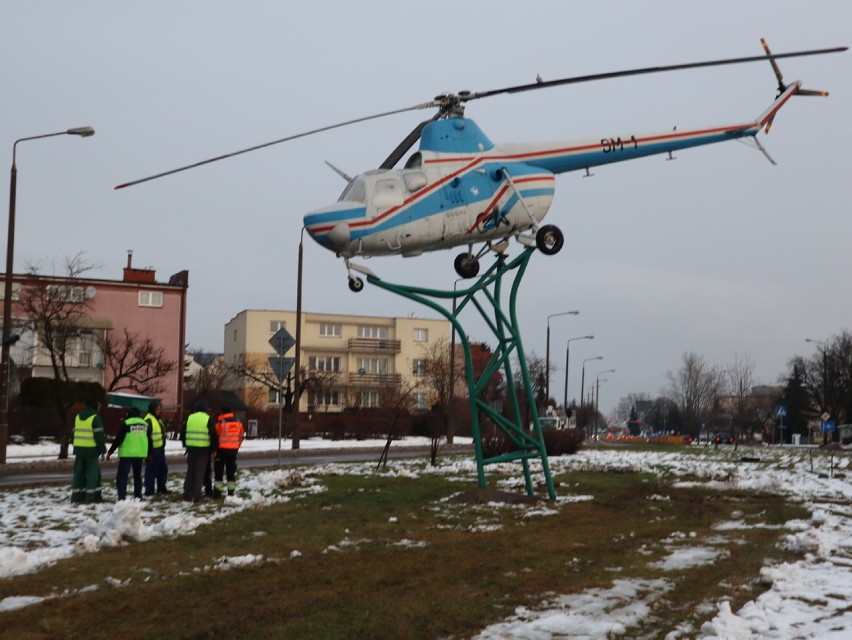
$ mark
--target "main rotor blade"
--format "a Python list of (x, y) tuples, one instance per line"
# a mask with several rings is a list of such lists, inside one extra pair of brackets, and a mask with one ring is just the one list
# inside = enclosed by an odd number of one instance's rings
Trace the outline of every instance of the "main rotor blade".
[(699, 62), (641, 68), (577, 76), (549, 81), (537, 82), (458, 96), (461, 102), (507, 93), (516, 93), (590, 81), (687, 69), (728, 65), (761, 61), (768, 61), (773, 62), (778, 59), (826, 54), (847, 51), (848, 46), (773, 54), (742, 57)]
[(221, 155), (139, 179), (120, 184), (114, 187), (115, 190), (121, 189), (170, 175), (208, 164), (257, 150), (303, 137), (346, 126), (404, 112), (434, 107), (439, 105), (434, 101), (354, 119), (296, 134), (233, 152)]
[(426, 125), (440, 118), (443, 112), (438, 111), (433, 117), (418, 124), (399, 144), (391, 153), (380, 166), (379, 169), (392, 169), (402, 157), (420, 138), (422, 132)]

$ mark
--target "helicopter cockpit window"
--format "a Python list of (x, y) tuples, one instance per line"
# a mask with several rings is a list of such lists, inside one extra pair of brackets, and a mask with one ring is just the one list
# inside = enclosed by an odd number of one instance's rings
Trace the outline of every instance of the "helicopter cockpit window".
[(403, 201), (401, 186), (398, 179), (394, 178), (390, 179), (383, 179), (377, 180), (373, 189), (372, 203), (378, 208), (384, 208), (401, 205)]
[(411, 193), (413, 193), (427, 185), (427, 179), (426, 175), (423, 171), (415, 170), (411, 170), (409, 171), (404, 171), (402, 175), (406, 189)]
[(366, 202), (366, 191), (364, 181), (361, 179), (353, 179), (346, 187), (339, 198), (339, 202), (344, 200), (353, 201), (364, 203)]
[(405, 164), (405, 169), (416, 168), (422, 166), (422, 156), (421, 152), (417, 151), (409, 157)]

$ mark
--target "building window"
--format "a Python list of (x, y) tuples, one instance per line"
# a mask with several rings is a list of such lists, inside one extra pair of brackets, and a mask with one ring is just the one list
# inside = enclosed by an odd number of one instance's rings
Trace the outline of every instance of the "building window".
[[(16, 301), (20, 300), (21, 287), (21, 283), (12, 283), (12, 300)], [(5, 300), (5, 287), (0, 287), (0, 300)]]
[(383, 326), (371, 325), (360, 325), (358, 328), (358, 338), (375, 339), (388, 339), (388, 328)]
[[(48, 299), (52, 301), (56, 301), (68, 303), (81, 303), (84, 298), (83, 288), (79, 286), (70, 287), (65, 285), (48, 285), (46, 289)], [(14, 292), (13, 297), (14, 300)]]
[(415, 392), (413, 395), (414, 405), (415, 403), (415, 408), (421, 410), (428, 409), (428, 394), (424, 392)]
[(279, 320), (271, 320), (270, 323), (269, 330), (270, 334), (275, 334), (281, 329), (286, 327), (286, 322)]
[(340, 372), (340, 357), (336, 356), (311, 356), (308, 361), (309, 363), (308, 370), (328, 372)]
[(413, 337), (414, 341), (419, 342), (428, 342), (429, 339), (428, 330), (427, 328), (415, 328), (413, 332)]
[(359, 374), (388, 374), (389, 362), (387, 358), (373, 358), (359, 357), (356, 361), (356, 369)]
[(268, 403), (276, 405), (280, 403), (280, 388), (274, 389), (269, 389), (268, 394)]
[(91, 332), (84, 332), (77, 338), (78, 350), (77, 356), (78, 362), (78, 366), (83, 367), (90, 367), (93, 365), (92, 356), (95, 344), (94, 337)]
[(426, 375), (428, 368), (428, 361), (425, 359), (414, 359), (413, 362), (412, 371), (413, 375), (420, 376)]
[(342, 333), (340, 324), (324, 323), (320, 323), (320, 328), (319, 335), (322, 337), (341, 337), (341, 333)]
[(359, 395), (359, 403), (361, 407), (375, 408), (379, 406), (379, 393), (376, 391), (361, 391)]
[(335, 390), (328, 390), (316, 392), (309, 390), (308, 393), (308, 404), (312, 407), (336, 407), (340, 405), (339, 396), (339, 391)]
[(138, 306), (143, 307), (163, 307), (163, 301), (162, 292), (158, 291), (140, 290), (138, 297)]

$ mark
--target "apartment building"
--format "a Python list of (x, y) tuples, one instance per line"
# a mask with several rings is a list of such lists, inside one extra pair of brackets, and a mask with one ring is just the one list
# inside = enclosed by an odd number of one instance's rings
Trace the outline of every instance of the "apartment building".
[[(415, 406), (425, 409), (431, 406), (434, 396), (425, 374), (427, 361), (437, 349), (449, 349), (450, 323), (444, 319), (347, 315), (302, 312), (300, 361), (305, 387), (300, 403), (300, 411), (321, 411), (336, 412), (352, 406), (377, 407), (394, 390), (410, 389)], [(282, 328), (296, 338), (296, 311), (270, 310), (243, 310), (229, 321), (224, 328), (224, 359), (227, 366), (244, 365), (258, 372), (271, 372), (270, 356), (282, 360), (286, 369), (294, 364), (286, 359), (295, 357), (295, 346), (279, 357), (269, 341)], [(248, 405), (261, 409), (280, 405), (280, 391), (243, 377), (230, 376), (228, 384)]]
[[(30, 377), (53, 377), (49, 354), (39, 342), (38, 335), (33, 329), (32, 319), (27, 317), (20, 304), (21, 296), (28, 287), (44, 287), (49, 296), (52, 290), (70, 299), (88, 301), (85, 317), (78, 318), (79, 330), (65, 354), (67, 369), (72, 380), (97, 382), (107, 387), (117, 374), (104, 359), (100, 346), (105, 336), (112, 334), (120, 338), (126, 330), (143, 340), (149, 338), (155, 347), (162, 347), (164, 357), (177, 363), (174, 370), (162, 379), (164, 390), (158, 396), (167, 411), (179, 411), (183, 400), (183, 368), (185, 341), (185, 328), (188, 270), (170, 276), (168, 282), (157, 282), (155, 269), (133, 268), (130, 252), (121, 280), (53, 276), (13, 275), (11, 331), (16, 340), (10, 349), (11, 371), (10, 398), (18, 392), (20, 381)], [(0, 286), (0, 301), (4, 298)]]

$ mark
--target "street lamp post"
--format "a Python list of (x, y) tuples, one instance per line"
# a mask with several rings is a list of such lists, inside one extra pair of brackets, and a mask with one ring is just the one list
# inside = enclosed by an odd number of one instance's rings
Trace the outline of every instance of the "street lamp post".
[(568, 388), (569, 368), (570, 346), (570, 341), (583, 340), (589, 340), (594, 339), (594, 335), (587, 335), (569, 339), (566, 344), (566, 354), (565, 377), (563, 406), (567, 416), (568, 404)]
[(21, 138), (15, 141), (13, 145), (13, 154), (9, 198), (9, 211), (7, 241), (6, 266), (4, 277), (3, 324), (2, 333), (2, 349), (0, 353), (0, 464), (4, 464), (6, 460), (6, 447), (8, 436), (8, 403), (11, 333), (14, 245), (17, 173), (16, 162), (16, 149), (18, 143), (38, 139), (63, 135), (75, 135), (83, 137), (93, 136), (95, 132), (92, 127), (78, 127), (59, 132)]
[[(300, 400), (302, 387), (301, 378), (301, 345), (303, 276), (303, 242), (305, 227), (301, 227), (300, 240), (298, 247), (297, 269), (296, 328), (294, 362), (294, 401), (292, 427), (292, 449), (296, 450), (300, 449)], [(279, 400), (283, 406), (283, 395)], [(279, 435), (279, 450), (280, 448), (280, 433)]]
[(600, 376), (608, 373), (612, 373), (616, 371), (615, 369), (609, 369), (598, 373), (596, 377), (595, 407), (595, 433), (596, 439), (598, 434), (598, 424), (599, 402), (599, 388), (600, 382), (604, 382), (608, 379), (601, 379)]
[(547, 402), (550, 398), (549, 389), (550, 367), (550, 319), (554, 317), (569, 315), (578, 315), (580, 311), (576, 310), (547, 315), (546, 348), (546, 362), (545, 385), (545, 398)]
[[(451, 323), (451, 340), (450, 349), (449, 380), (447, 416), (447, 444), (453, 444), (455, 427), (454, 414), (454, 405), (456, 345), (456, 330), (455, 323)], [(452, 303), (452, 311), (453, 319), (455, 319), (457, 308), (457, 299), (456, 295), (458, 282), (464, 280), (464, 278), (457, 278), (454, 282), (454, 293)]]
[(585, 370), (585, 366), (586, 362), (597, 360), (602, 360), (604, 356), (595, 356), (597, 357), (588, 358), (583, 360), (581, 383), (580, 405), (581, 409), (584, 405), (584, 386)]

